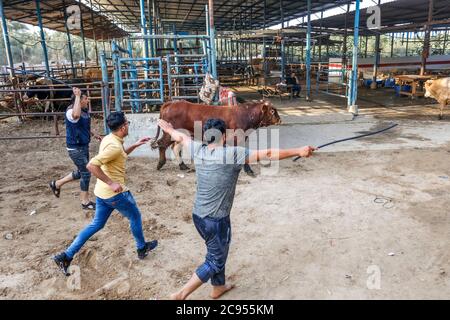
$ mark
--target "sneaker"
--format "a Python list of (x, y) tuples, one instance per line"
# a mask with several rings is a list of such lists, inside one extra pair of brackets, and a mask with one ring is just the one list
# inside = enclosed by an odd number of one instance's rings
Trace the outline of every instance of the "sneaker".
[(69, 276), (70, 274), (68, 271), (68, 269), (72, 260), (73, 259), (68, 258), (66, 254), (64, 252), (62, 253), (57, 255), (52, 258), (64, 274), (65, 276)]
[(93, 202), (91, 201), (86, 204), (81, 204), (82, 208), (82, 209), (87, 210), (95, 210), (96, 208), (96, 204)]
[(149, 252), (157, 247), (158, 243), (157, 239), (152, 241), (148, 242), (147, 241), (145, 247), (137, 250), (138, 256), (139, 259), (143, 259), (147, 256)]

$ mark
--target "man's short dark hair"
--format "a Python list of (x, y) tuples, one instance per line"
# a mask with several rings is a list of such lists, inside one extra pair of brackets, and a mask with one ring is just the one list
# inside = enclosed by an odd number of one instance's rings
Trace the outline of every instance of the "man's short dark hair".
[[(73, 93), (71, 96), (71, 104), (73, 105), (75, 102), (76, 97)], [(82, 96), (86, 96), (87, 98), (87, 93), (85, 91), (81, 90), (80, 100)]]
[(108, 115), (107, 119), (107, 123), (108, 127), (111, 131), (115, 131), (119, 129), (126, 121), (125, 114), (121, 111), (117, 112), (113, 112)]
[[(205, 133), (205, 138), (207, 143), (210, 144), (217, 141), (214, 140), (216, 139), (215, 134), (217, 129), (219, 131), (223, 134), (221, 135), (225, 134), (226, 130), (226, 125), (224, 121), (222, 119), (212, 118), (213, 119), (209, 119), (204, 123), (203, 130)], [(208, 135), (207, 132), (208, 130), (211, 130)]]

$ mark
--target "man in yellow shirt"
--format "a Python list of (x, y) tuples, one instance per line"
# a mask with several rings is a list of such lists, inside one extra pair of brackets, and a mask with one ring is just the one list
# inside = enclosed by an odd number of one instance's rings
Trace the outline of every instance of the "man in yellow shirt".
[(114, 112), (109, 115), (107, 119), (107, 123), (112, 132), (103, 139), (100, 146), (98, 155), (91, 159), (87, 166), (88, 170), (97, 177), (97, 180), (94, 192), (96, 196), (96, 210), (94, 218), (92, 222), (82, 230), (66, 251), (55, 256), (54, 260), (64, 273), (69, 276), (68, 269), (74, 256), (81, 248), (90, 237), (103, 228), (114, 209), (118, 210), (120, 213), (129, 219), (131, 231), (135, 239), (137, 248), (138, 258), (142, 259), (146, 257), (150, 251), (154, 249), (158, 244), (156, 240), (145, 242), (142, 227), (141, 214), (131, 193), (125, 185), (125, 166), (127, 157), (133, 150), (149, 141), (150, 137), (144, 137), (134, 144), (124, 150), (123, 144), (123, 140), (128, 134), (128, 122), (123, 112)]

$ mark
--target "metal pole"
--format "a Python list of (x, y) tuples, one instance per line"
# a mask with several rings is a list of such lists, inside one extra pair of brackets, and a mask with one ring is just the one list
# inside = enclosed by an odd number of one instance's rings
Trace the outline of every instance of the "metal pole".
[[(148, 19), (149, 29), (149, 34), (153, 34), (153, 23), (152, 12), (152, 8), (150, 0), (147, 0)], [(150, 39), (150, 53), (152, 57), (156, 57), (155, 56), (154, 39)]]
[(93, 12), (92, 0), (90, 0), (91, 14), (91, 21), (93, 36), (95, 47), (96, 60), (97, 66), (99, 63), (98, 46), (98, 45), (96, 37), (94, 16)]
[(122, 100), (120, 87), (122, 83), (120, 80), (120, 70), (119, 66), (120, 52), (117, 46), (116, 42), (113, 41), (111, 45), (112, 57), (114, 68), (114, 88), (115, 106), (115, 110), (117, 111), (121, 111), (121, 104)]
[(214, 79), (218, 79), (217, 75), (216, 56), (215, 35), (214, 14), (214, 2), (213, 0), (209, 0), (209, 18), (210, 38), (210, 42), (211, 50), (210, 48), (211, 56), (211, 62), (210, 60), (212, 75)]
[(322, 37), (323, 17), (323, 10), (321, 11), (320, 26), (319, 47), (319, 62), (322, 62)]
[(390, 56), (393, 57), (394, 45), (394, 33), (392, 33), (391, 38), (391, 51)]
[(347, 29), (348, 15), (350, 8), (350, 4), (347, 5), (347, 10), (345, 16), (345, 25), (343, 42), (342, 59), (342, 64), (345, 69), (347, 65), (347, 33), (348, 33)]
[(307, 5), (308, 14), (307, 17), (307, 34), (306, 55), (306, 81), (307, 87), (306, 96), (306, 100), (309, 101), (311, 100), (311, 0), (308, 0)]
[(446, 45), (448, 38), (448, 28), (447, 30), (446, 28), (445, 33), (443, 44), (443, 53), (441, 54), (445, 55), (446, 49)]
[(283, 81), (286, 77), (285, 70), (286, 61), (285, 60), (285, 50), (284, 31), (284, 15), (283, 4), (283, 0), (280, 0), (280, 6), (281, 26), (281, 74)]
[(426, 70), (427, 57), (428, 58), (429, 57), (430, 45), (430, 38), (431, 28), (432, 28), (430, 24), (432, 20), (433, 16), (434, 0), (429, 0), (428, 21), (425, 27), (424, 46), (423, 44), (422, 59), (421, 64), (420, 75), (424, 75)]
[(82, 13), (82, 9), (80, 4), (79, 3), (80, 13), (80, 34), (82, 39), (83, 53), (84, 57), (85, 65), (87, 64), (87, 53), (85, 40), (84, 31), (84, 27)]
[(65, 1), (63, 0), (63, 8), (64, 22), (67, 36), (68, 42), (68, 46), (71, 64), (72, 72), (72, 77), (75, 78), (76, 76), (76, 71), (74, 65), (73, 56), (73, 52), (70, 34), (68, 24), (67, 26), (67, 21), (68, 19), (66, 10)]
[(106, 60), (106, 54), (107, 53), (103, 52), (100, 57), (101, 58), (102, 80), (102, 99), (103, 97), (102, 103), (104, 115), (104, 130), (105, 134), (109, 134), (111, 132), (110, 131), (107, 125), (107, 121), (106, 121), (109, 114), (110, 109), (109, 102), (109, 95), (110, 95), (109, 91), (108, 74), (108, 70)]
[[(140, 0), (140, 4), (141, 24), (141, 31), (142, 35), (146, 36), (147, 34), (147, 28), (145, 12), (145, 0)], [(149, 58), (149, 46), (148, 39), (144, 38), (144, 56), (145, 58)]]
[(352, 73), (350, 93), (350, 102), (348, 107), (348, 111), (354, 114), (358, 114), (358, 108), (356, 104), (357, 98), (357, 91), (358, 69), (358, 46), (359, 34), (360, 2), (361, 1), (357, 0), (356, 3), (354, 23), (354, 38), (352, 66)]
[(377, 79), (378, 68), (380, 61), (380, 35), (379, 32), (376, 36), (375, 41), (375, 59), (374, 64), (372, 81), (371, 85), (371, 89), (376, 89), (377, 87), (376, 81)]
[(50, 68), (48, 58), (48, 54), (43, 26), (41, 13), (40, 6), (40, 0), (35, 0), (36, 6), (36, 10), (40, 32), (41, 42), (42, 48), (43, 50), (46, 73), (47, 76), (50, 77)]
[(405, 56), (408, 56), (408, 52), (409, 38), (409, 34), (411, 33), (407, 32), (406, 35), (406, 47)]
[(5, 45), (6, 55), (9, 66), (9, 71), (11, 78), (15, 76), (14, 69), (14, 65), (13, 58), (11, 50), (10, 42), (7, 25), (6, 20), (4, 13), (3, 0), (0, 0), (0, 12), (2, 23), (2, 32), (3, 38)]

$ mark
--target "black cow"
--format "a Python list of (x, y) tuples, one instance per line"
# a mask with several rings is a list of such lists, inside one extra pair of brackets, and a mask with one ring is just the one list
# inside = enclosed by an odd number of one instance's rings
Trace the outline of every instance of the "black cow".
[[(33, 105), (43, 103), (44, 105), (44, 113), (50, 110), (53, 111), (63, 111), (69, 105), (69, 100), (57, 101), (47, 101), (47, 99), (70, 99), (73, 93), (72, 87), (68, 85), (66, 86), (61, 86), (61, 82), (49, 79), (43, 78), (37, 79), (35, 85), (31, 85), (27, 87), (25, 94), (23, 96), (23, 101), (28, 105)], [(72, 84), (83, 83), (83, 79), (71, 79), (69, 80), (64, 80), (63, 82), (68, 84)], [(54, 87), (52, 85), (58, 85)]]

